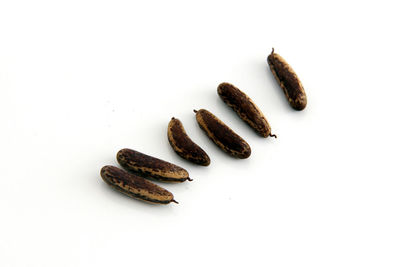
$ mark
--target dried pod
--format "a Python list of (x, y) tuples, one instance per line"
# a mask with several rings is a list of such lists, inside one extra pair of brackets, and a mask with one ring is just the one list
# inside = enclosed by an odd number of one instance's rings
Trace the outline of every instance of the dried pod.
[(291, 106), (296, 110), (302, 110), (306, 107), (307, 103), (307, 98), (303, 87), (299, 79), (294, 71), (286, 61), (278, 54), (274, 53), (274, 48), (271, 53), (267, 59), (268, 63), (273, 74), (278, 83), (283, 90)]
[(180, 120), (172, 117), (168, 125), (168, 139), (171, 146), (177, 154), (183, 158), (192, 162), (199, 165), (208, 166), (210, 163), (210, 159), (206, 152), (190, 139), (185, 130)]
[(121, 149), (117, 154), (117, 160), (122, 167), (130, 171), (135, 172), (144, 176), (147, 177), (166, 182), (183, 182), (187, 180), (191, 181), (188, 172), (184, 169), (178, 166), (173, 164), (151, 156), (144, 154), (134, 150), (128, 149)]
[(218, 87), (217, 91), (221, 99), (237, 113), (241, 119), (247, 123), (251, 127), (260, 135), (264, 137), (272, 136), (276, 138), (276, 135), (272, 135), (270, 125), (261, 111), (251, 99), (243, 92), (233, 85), (229, 83), (221, 83)]
[(205, 130), (204, 131), (211, 140), (224, 151), (232, 156), (243, 159), (249, 157), (251, 153), (251, 149), (248, 143), (238, 135), (218, 118), (210, 112), (204, 109), (198, 111), (194, 110), (196, 114), (196, 119), (201, 129)]
[(126, 195), (144, 201), (152, 203), (161, 204), (168, 204), (171, 202), (179, 203), (174, 200), (173, 194), (159, 186), (141, 177), (134, 175), (116, 167), (112, 166), (104, 166), (101, 170), (100, 174), (103, 179), (107, 184)]

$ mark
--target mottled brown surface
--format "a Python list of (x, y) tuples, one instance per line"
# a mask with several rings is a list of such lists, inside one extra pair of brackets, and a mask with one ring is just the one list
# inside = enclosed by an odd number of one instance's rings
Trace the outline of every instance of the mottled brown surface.
[(175, 118), (172, 118), (168, 125), (168, 139), (170, 144), (176, 153), (183, 158), (192, 162), (199, 165), (208, 166), (210, 163), (210, 159), (206, 152), (190, 139), (185, 130), (180, 120)]
[(218, 87), (217, 91), (221, 99), (237, 113), (241, 119), (247, 123), (251, 127), (260, 135), (264, 137), (268, 137), (271, 133), (271, 129), (265, 117), (261, 111), (250, 98), (243, 92), (233, 85), (229, 83), (221, 83)]
[(128, 148), (120, 150), (117, 154), (117, 160), (122, 167), (130, 171), (140, 173), (146, 177), (148, 177), (167, 182), (183, 182), (190, 179), (188, 172), (184, 169), (176, 165), (162, 160), (139, 152)]
[(104, 181), (109, 185), (115, 189), (131, 197), (153, 203), (163, 204), (167, 204), (174, 201), (173, 194), (159, 186), (138, 176), (129, 173), (123, 170), (113, 166), (106, 166), (101, 169), (100, 174)]
[(281, 56), (276, 54), (273, 49), (270, 55), (269, 55), (267, 60), (271, 70), (275, 78), (280, 86), (283, 90), (287, 99), (292, 107), (296, 110), (302, 110), (306, 107), (307, 103), (307, 98), (303, 87), (299, 79), (296, 74), (290, 66)]
[(251, 153), (251, 149), (248, 143), (238, 135), (231, 129), (214, 115), (210, 112), (204, 109), (200, 109), (202, 110), (196, 111), (196, 119), (201, 129), (203, 129), (209, 138), (218, 146), (224, 151), (233, 156), (239, 158), (243, 159), (249, 157)]

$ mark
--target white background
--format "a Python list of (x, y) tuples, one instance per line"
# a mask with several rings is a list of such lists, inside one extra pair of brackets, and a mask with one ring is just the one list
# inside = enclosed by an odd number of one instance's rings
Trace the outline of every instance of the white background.
[[(396, 1), (159, 1), (13, 1), (0, 1), (0, 174), (0, 266), (339, 266), (400, 266), (400, 259), (399, 103), (400, 21)], [(194, 181), (181, 184), (161, 184), (174, 194), (180, 205), (155, 206), (125, 197), (109, 188), (99, 177), (102, 165), (116, 164), (115, 153), (125, 146), (175, 163), (187, 169)], [(193, 109), (208, 108), (250, 143), (252, 156), (245, 160), (236, 160), (223, 153), (201, 132), (195, 120)], [(253, 98), (268, 119), (278, 139), (259, 137), (218, 98), (215, 87), (224, 81), (233, 83)], [(267, 67), (266, 58), (272, 47), (290, 63), (303, 82), (308, 98), (308, 107), (300, 113), (292, 110)], [(207, 151), (213, 161), (209, 167), (195, 166), (178, 157), (169, 146), (165, 128), (173, 115), (181, 120), (191, 138)]]

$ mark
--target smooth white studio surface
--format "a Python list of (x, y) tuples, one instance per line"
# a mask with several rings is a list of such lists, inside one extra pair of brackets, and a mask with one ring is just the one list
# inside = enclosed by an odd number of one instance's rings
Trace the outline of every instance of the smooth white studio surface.
[[(399, 104), (400, 20), (396, 1), (90, 1), (5, 1), (0, 1), (0, 266), (86, 266), (319, 266), (400, 266), (400, 190), (399, 153), (400, 147)], [(98, 175), (102, 165), (116, 164), (115, 155), (120, 148), (131, 148), (175, 163), (187, 169), (194, 181), (180, 184), (159, 184), (172, 192), (179, 203), (162, 206), (150, 205), (124, 196), (108, 187)], [(192, 109), (209, 109), (247, 141), (253, 150), (249, 159), (239, 160), (230, 157), (216, 147), (199, 129)], [(220, 82), (230, 82), (248, 94), (265, 114), (278, 138), (261, 138), (218, 98), (216, 89)], [(273, 48), (288, 61), (301, 79), (308, 97), (308, 107), (300, 113), (291, 109), (269, 70), (265, 59)], [(208, 153), (212, 162), (209, 167), (194, 166), (174, 154), (167, 140), (167, 124), (172, 116), (180, 118), (189, 136)]]

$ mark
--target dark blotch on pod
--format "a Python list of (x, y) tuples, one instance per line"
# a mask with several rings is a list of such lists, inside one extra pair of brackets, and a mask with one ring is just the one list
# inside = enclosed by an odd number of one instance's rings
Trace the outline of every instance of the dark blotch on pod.
[(210, 112), (204, 109), (197, 111), (195, 110), (196, 115), (196, 119), (200, 127), (213, 142), (224, 151), (234, 157), (242, 159), (248, 158), (251, 154), (251, 149), (248, 143), (242, 138), (238, 135), (224, 123), (214, 115)]
[(261, 111), (251, 99), (243, 92), (233, 85), (229, 83), (221, 83), (218, 87), (217, 91), (221, 99), (237, 113), (241, 119), (247, 123), (251, 127), (260, 135), (264, 137), (273, 136), (276, 138), (276, 135), (271, 135), (271, 128), (268, 122), (265, 117)]
[(187, 171), (184, 169), (176, 165), (162, 160), (139, 152), (128, 148), (120, 150), (117, 154), (117, 160), (122, 167), (128, 170), (142, 175), (147, 178), (147, 177), (166, 182), (183, 182), (187, 180), (191, 180)]
[(302, 110), (306, 107), (307, 103), (307, 98), (303, 87), (299, 79), (294, 71), (288, 63), (278, 54), (274, 53), (274, 48), (271, 53), (267, 59), (268, 63), (273, 74), (278, 83), (283, 90), (286, 97), (293, 109), (298, 110)]
[(210, 159), (206, 152), (189, 138), (180, 120), (175, 118), (172, 118), (168, 125), (168, 131), (167, 131), (169, 143), (176, 153), (183, 158), (197, 164), (204, 166), (208, 166), (210, 163)]
[(101, 170), (100, 174), (103, 180), (110, 186), (124, 194), (137, 199), (148, 202), (158, 204), (168, 204), (171, 202), (179, 203), (174, 200), (173, 194), (161, 187), (141, 177), (134, 175), (116, 167), (112, 166), (104, 166)]

